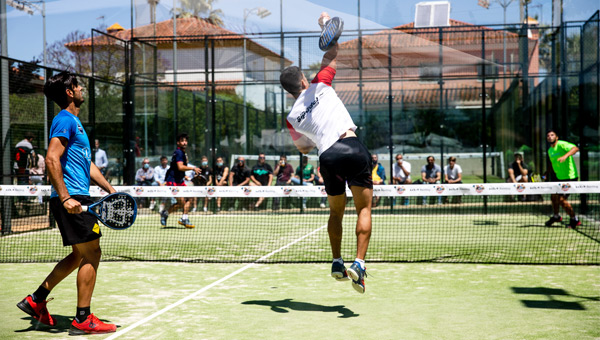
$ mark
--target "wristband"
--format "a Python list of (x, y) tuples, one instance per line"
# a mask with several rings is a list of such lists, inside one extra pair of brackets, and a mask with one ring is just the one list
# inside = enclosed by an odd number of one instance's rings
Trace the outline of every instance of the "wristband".
[(62, 205), (64, 205), (64, 203), (70, 199), (72, 199), (72, 197), (70, 197), (66, 198), (66, 199), (62, 201)]

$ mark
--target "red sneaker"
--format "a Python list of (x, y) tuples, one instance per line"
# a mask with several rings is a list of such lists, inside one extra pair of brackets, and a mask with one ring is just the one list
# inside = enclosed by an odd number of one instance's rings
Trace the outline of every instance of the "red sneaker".
[(90, 314), (84, 322), (80, 323), (77, 322), (77, 319), (74, 319), (69, 330), (69, 335), (99, 334), (105, 333), (116, 332), (116, 325), (104, 323), (97, 318), (94, 314)]
[(18, 303), (17, 302), (17, 307), (26, 313), (30, 315), (35, 319), (44, 324), (51, 326), (55, 326), (55, 320), (49, 313), (46, 307), (47, 302), (51, 301), (52, 299), (37, 303), (33, 301), (31, 295), (28, 296)]

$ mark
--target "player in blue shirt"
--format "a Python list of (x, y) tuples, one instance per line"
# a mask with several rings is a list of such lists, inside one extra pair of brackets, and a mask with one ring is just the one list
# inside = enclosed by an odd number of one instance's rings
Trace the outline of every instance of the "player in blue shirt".
[[(170, 165), (165, 176), (165, 184), (168, 186), (184, 186), (186, 185), (184, 181), (186, 171), (194, 170), (196, 175), (201, 174), (201, 169), (197, 167), (188, 166), (188, 160), (187, 155), (185, 152), (188, 142), (188, 135), (185, 133), (180, 133), (177, 137), (177, 148), (173, 153)], [(164, 210), (161, 214), (161, 225), (165, 228), (169, 214), (181, 207), (183, 210), (182, 218), (178, 222), (179, 224), (184, 226), (187, 228), (194, 228), (195, 226), (189, 221), (188, 214), (192, 200), (189, 198), (176, 197), (177, 204), (171, 206), (168, 210)]]
[(115, 192), (114, 188), (109, 184), (91, 159), (91, 151), (89, 139), (78, 117), (81, 105), (84, 101), (83, 92), (75, 76), (68, 72), (62, 72), (48, 79), (44, 86), (44, 94), (63, 109), (54, 117), (50, 131), (50, 140), (46, 160), (49, 177), (52, 185), (50, 208), (59, 228), (63, 241), (63, 246), (72, 246), (72, 252), (57, 264), (36, 291), (17, 304), (19, 308), (44, 324), (55, 326), (55, 321), (46, 308), (47, 297), (52, 289), (77, 268), (77, 308), (76, 315), (69, 330), (69, 335), (78, 335), (90, 333), (106, 333), (116, 331), (116, 325), (102, 322), (90, 312), (90, 303), (96, 280), (96, 274), (101, 255), (99, 240), (101, 233), (97, 220), (92, 214), (82, 213), (82, 205), (89, 205), (94, 202), (89, 197), (90, 180), (109, 193)]

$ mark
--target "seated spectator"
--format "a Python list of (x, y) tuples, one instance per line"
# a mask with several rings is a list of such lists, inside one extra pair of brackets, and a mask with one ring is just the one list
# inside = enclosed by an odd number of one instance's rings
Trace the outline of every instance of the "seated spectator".
[[(216, 186), (227, 186), (228, 184), (229, 172), (229, 168), (224, 163), (223, 157), (217, 157), (214, 172), (214, 180)], [(217, 201), (217, 212), (221, 211), (222, 198), (218, 196)]]
[(448, 165), (444, 168), (445, 178), (445, 183), (452, 184), (458, 184), (462, 183), (462, 169), (460, 165), (456, 164), (456, 158), (451, 156), (448, 160)]
[[(444, 173), (445, 183), (452, 184), (462, 184), (462, 169), (460, 165), (456, 164), (456, 158), (451, 156), (448, 160), (448, 165), (444, 169)], [(462, 203), (462, 197), (460, 196), (452, 196), (452, 203)], [(444, 202), (448, 202), (445, 199)]]
[(108, 160), (106, 152), (102, 149), (100, 147), (100, 143), (98, 139), (96, 139), (95, 142), (95, 150), (94, 148), (95, 156), (95, 160), (94, 162), (95, 164), (101, 172), (103, 176), (107, 177), (108, 164)]
[[(142, 167), (137, 171), (135, 179), (137, 185), (145, 186), (149, 186), (158, 185), (154, 180), (154, 171), (152, 167), (150, 167), (150, 162), (148, 158), (144, 158), (142, 162)], [(155, 205), (155, 201), (152, 197), (149, 209), (153, 210)]]
[[(314, 167), (308, 163), (308, 157), (303, 155), (302, 160), (302, 164), (297, 167), (295, 175), (291, 179), (292, 183), (297, 185), (312, 186), (315, 178)], [(302, 205), (303, 209), (307, 209), (306, 203), (308, 198), (304, 197), (302, 199)]]
[[(423, 184), (436, 184), (440, 183), (441, 177), (441, 169), (439, 165), (435, 164), (435, 159), (432, 155), (427, 158), (427, 164), (422, 167), (421, 172), (421, 177)], [(428, 198), (427, 196), (423, 196), (423, 206), (428, 204), (427, 200)], [(438, 204), (442, 204), (442, 197), (438, 195)]]
[[(281, 186), (290, 185), (292, 177), (294, 173), (294, 169), (293, 169), (292, 165), (287, 162), (287, 155), (281, 155), (278, 163), (273, 173), (276, 177), (276, 185)], [(273, 199), (273, 210), (279, 210), (280, 199), (278, 196)]]
[[(244, 186), (249, 185), (251, 173), (251, 171), (245, 164), (245, 158), (241, 156), (237, 159), (236, 164), (232, 168), (229, 175), (229, 186)], [(245, 202), (242, 198), (240, 205), (242, 210), (246, 210)], [(230, 210), (234, 210), (236, 198), (234, 198)]]
[[(320, 167), (321, 166), (317, 167), (317, 173), (316, 177), (315, 184), (320, 186), (324, 186), (324, 181), (323, 177), (320, 172)], [(322, 197), (320, 202), (320, 206), (321, 208), (325, 208), (326, 207), (327, 197)]]
[(508, 172), (508, 177), (507, 182), (517, 183), (518, 182), (529, 182), (528, 178), (529, 176), (529, 168), (525, 163), (523, 159), (523, 154), (516, 152), (514, 155), (514, 161), (509, 165)]
[[(385, 185), (385, 181), (386, 177), (384, 167), (378, 161), (378, 155), (373, 153), (372, 158), (372, 175), (373, 185)], [(373, 207), (377, 206), (381, 197), (377, 195), (373, 195)]]
[[(165, 176), (170, 166), (169, 162), (167, 157), (163, 155), (160, 158), (160, 164), (154, 168), (154, 180), (157, 186), (165, 186)], [(159, 213), (163, 212), (165, 208), (166, 199), (161, 197), (159, 205)]]
[[(35, 185), (44, 185), (45, 169), (45, 161), (42, 155), (37, 153), (34, 148), (28, 156), (28, 161), (27, 167), (29, 170), (29, 183)], [(38, 197), (38, 203), (41, 204), (43, 203), (43, 198), (40, 194)]]
[[(411, 164), (408, 162), (403, 160), (403, 154), (396, 154), (396, 162), (393, 166), (392, 171), (393, 184), (410, 184), (412, 183), (410, 175), (411, 171)], [(404, 205), (409, 205), (409, 197), (403, 197)]]
[[(251, 172), (250, 181), (250, 185), (255, 186), (270, 186), (272, 183), (273, 175), (273, 171), (271, 166), (266, 163), (266, 157), (264, 153), (260, 153), (258, 159), (258, 163), (252, 168)], [(254, 209), (258, 209), (264, 200), (264, 197), (259, 197), (257, 201), (254, 206)]]

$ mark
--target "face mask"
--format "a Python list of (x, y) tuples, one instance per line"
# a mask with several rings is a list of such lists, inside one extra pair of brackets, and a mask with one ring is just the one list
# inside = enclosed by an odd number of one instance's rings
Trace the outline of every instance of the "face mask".
[(143, 168), (144, 166), (144, 169), (148, 169), (149, 168), (149, 164), (145, 163), (147, 164), (144, 164)]
[(203, 166), (207, 166), (208, 164), (208, 162), (202, 162), (201, 165)]
[(224, 165), (223, 164), (222, 162), (218, 162), (217, 165), (218, 166), (220, 167)]
[(373, 160), (373, 162), (372, 160), (373, 164), (377, 164), (377, 160)]

